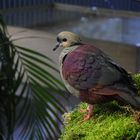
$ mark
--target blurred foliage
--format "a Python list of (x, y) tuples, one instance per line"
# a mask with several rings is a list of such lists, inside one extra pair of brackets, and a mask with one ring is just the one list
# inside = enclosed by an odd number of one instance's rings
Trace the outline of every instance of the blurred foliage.
[(61, 131), (59, 126), (62, 122), (61, 119), (61, 115), (65, 110), (63, 106), (58, 99), (58, 97), (64, 98), (63, 92), (60, 89), (64, 88), (63, 84), (51, 73), (59, 71), (54, 67), (54, 64), (51, 59), (44, 55), (36, 51), (16, 45), (12, 41), (11, 37), (8, 33), (7, 28), (0, 15), (0, 140), (39, 140), (54, 139), (60, 135)]

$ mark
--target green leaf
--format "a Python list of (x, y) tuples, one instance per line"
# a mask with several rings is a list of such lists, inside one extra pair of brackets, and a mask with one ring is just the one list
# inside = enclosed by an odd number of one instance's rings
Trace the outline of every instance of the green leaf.
[(7, 32), (6, 26), (0, 16), (0, 63), (2, 64), (0, 70), (0, 115), (1, 113), (0, 122), (0, 130), (1, 135), (5, 137), (5, 139), (10, 140), (14, 140), (14, 134), (16, 131), (17, 137), (16, 139), (22, 140), (27, 139), (32, 140), (53, 139), (59, 135), (61, 131), (58, 125), (58, 122), (62, 124), (61, 116), (57, 115), (62, 114), (65, 110), (64, 106), (61, 103), (57, 98), (58, 97), (65, 98), (62, 89), (64, 89), (64, 85), (54, 75), (54, 73), (58, 73), (58, 69), (55, 66), (53, 61), (47, 56), (34, 50), (33, 50), (16, 45), (10, 39), (10, 37)]
[(53, 66), (48, 63), (47, 63), (39, 58), (28, 54), (27, 53), (19, 52), (23, 60), (27, 60), (27, 58), (33, 60), (31, 61), (35, 61), (37, 63), (42, 64), (58, 72), (58, 69), (57, 69)]
[(45, 55), (44, 55), (41, 53), (37, 52), (33, 50), (22, 47), (21, 47), (17, 45), (16, 44), (16, 48), (18, 48), (20, 50), (24, 51), (24, 53), (28, 53), (39, 56), (40, 57), (44, 58), (52, 62), (53, 62), (50, 58)]

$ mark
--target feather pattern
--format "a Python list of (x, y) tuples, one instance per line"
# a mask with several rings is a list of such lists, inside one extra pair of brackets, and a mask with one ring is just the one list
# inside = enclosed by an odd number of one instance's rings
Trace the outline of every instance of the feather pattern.
[(111, 85), (115, 82), (120, 80), (121, 76), (121, 72), (117, 69), (116, 70), (117, 65), (116, 67), (112, 66), (107, 57), (103, 56), (106, 55), (101, 51), (99, 49), (95, 49), (94, 46), (85, 45), (81, 45), (76, 49), (68, 54), (63, 63), (62, 72), (64, 77), (68, 82), (69, 84), (77, 89), (86, 89), (93, 88), (93, 86), (99, 85), (103, 85), (103, 86), (107, 85)]

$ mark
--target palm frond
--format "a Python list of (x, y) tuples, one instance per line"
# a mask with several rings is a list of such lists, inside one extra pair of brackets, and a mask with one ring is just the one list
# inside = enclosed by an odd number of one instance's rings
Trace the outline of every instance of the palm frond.
[(58, 71), (54, 64), (50, 58), (36, 51), (16, 45), (11, 41), (6, 32), (6, 27), (0, 17), (0, 25), (1, 23), (0, 32), (0, 91), (0, 134), (8, 140), (14, 140), (14, 138), (22, 140), (31, 139), (29, 140), (34, 140), (53, 139), (58, 136), (61, 132), (59, 124), (62, 123), (60, 114), (62, 114), (65, 109), (56, 96), (61, 96), (63, 99), (64, 93), (60, 90), (64, 88), (63, 84), (51, 73), (57, 73)]

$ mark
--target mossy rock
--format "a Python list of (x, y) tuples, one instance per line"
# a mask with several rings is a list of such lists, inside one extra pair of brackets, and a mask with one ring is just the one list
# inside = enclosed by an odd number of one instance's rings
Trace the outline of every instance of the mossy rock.
[[(87, 107), (87, 103), (82, 103), (76, 108), (71, 112), (64, 114), (64, 121), (65, 127), (63, 133), (60, 138), (60, 140), (136, 140), (134, 139), (140, 140), (139, 136), (140, 134), (140, 125), (135, 118), (135, 117), (140, 118), (140, 114), (140, 113), (136, 113), (128, 106), (121, 106), (115, 101), (113, 101), (113, 102), (102, 105), (96, 105), (95, 109), (94, 110), (94, 117), (91, 119), (87, 121), (83, 121), (84, 116), (85, 114), (79, 111), (82, 107), (83, 109)], [(134, 79), (136, 83), (136, 85), (139, 91), (140, 91), (140, 74), (138, 74), (133, 76)], [(136, 116), (138, 114), (139, 116)]]
[(124, 107), (124, 108), (120, 106), (115, 102), (110, 103), (106, 104), (103, 106), (97, 105), (94, 111), (94, 117), (90, 120), (84, 122), (83, 120), (84, 114), (79, 111), (81, 108), (85, 108), (88, 106), (84, 103), (80, 104), (80, 106), (73, 111), (67, 114), (66, 113), (64, 117), (65, 119), (65, 130), (63, 134), (60, 139), (61, 140), (127, 140), (133, 140), (135, 139), (138, 132), (140, 132), (140, 127), (139, 123), (135, 121), (133, 117), (131, 112)]

